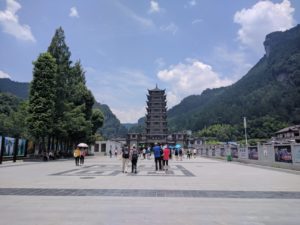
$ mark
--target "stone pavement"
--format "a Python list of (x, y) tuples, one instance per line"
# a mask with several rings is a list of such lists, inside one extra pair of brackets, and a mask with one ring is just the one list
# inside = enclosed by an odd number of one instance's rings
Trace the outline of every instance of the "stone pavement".
[(24, 225), (41, 225), (72, 224), (79, 225), (90, 224), (94, 225), (145, 224), (167, 224), (241, 225), (257, 225), (268, 224), (277, 225), (299, 224), (300, 218), (300, 172), (290, 171), (245, 165), (233, 162), (227, 162), (203, 158), (180, 161), (170, 161), (170, 167), (167, 172), (161, 171), (156, 172), (153, 160), (138, 160), (138, 174), (121, 173), (121, 161), (116, 158), (98, 157), (87, 157), (84, 166), (76, 167), (73, 160), (61, 160), (46, 162), (4, 162), (0, 167), (0, 212), (1, 224)]

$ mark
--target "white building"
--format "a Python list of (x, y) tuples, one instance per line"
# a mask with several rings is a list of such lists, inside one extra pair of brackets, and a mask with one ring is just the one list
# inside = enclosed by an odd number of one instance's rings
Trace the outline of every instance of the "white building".
[(107, 140), (105, 141), (97, 141), (96, 140), (95, 145), (91, 146), (91, 150), (90, 154), (95, 155), (109, 155), (109, 151), (111, 150), (113, 155), (116, 149), (119, 155), (120, 154), (122, 150), (122, 146), (124, 145), (123, 141), (115, 140)]

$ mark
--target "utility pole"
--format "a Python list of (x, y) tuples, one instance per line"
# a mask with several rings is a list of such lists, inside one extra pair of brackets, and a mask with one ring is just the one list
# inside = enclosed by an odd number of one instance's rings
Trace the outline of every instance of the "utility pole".
[(245, 134), (245, 138), (246, 148), (248, 144), (247, 141), (247, 128), (246, 117), (244, 117), (244, 126)]

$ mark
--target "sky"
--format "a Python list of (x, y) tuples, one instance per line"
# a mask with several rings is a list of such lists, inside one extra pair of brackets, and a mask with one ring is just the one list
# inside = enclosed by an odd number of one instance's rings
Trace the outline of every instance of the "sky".
[(266, 34), (275, 31), (284, 31), (297, 25), (300, 20), (300, 0), (267, 0), (263, 1), (247, 0), (135, 0), (0, 0), (0, 78), (8, 77), (12, 80), (20, 82), (30, 82), (32, 78), (33, 62), (38, 58), (39, 54), (46, 51), (57, 28), (62, 27), (65, 33), (66, 41), (71, 53), (71, 59), (74, 63), (79, 59), (85, 71), (87, 86), (93, 93), (96, 100), (103, 104), (107, 104), (113, 112), (122, 123), (134, 123), (146, 113), (146, 94), (157, 85), (161, 89), (165, 89), (167, 96), (167, 105), (169, 109), (178, 104), (186, 97), (193, 94), (201, 94), (206, 88), (215, 88), (232, 84), (245, 75), (258, 61), (265, 54), (263, 44)]

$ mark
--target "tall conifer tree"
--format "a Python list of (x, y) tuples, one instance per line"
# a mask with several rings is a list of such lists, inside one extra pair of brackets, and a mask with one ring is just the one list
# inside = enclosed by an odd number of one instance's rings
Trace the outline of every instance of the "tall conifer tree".
[(55, 59), (48, 53), (42, 53), (34, 63), (33, 78), (30, 89), (29, 104), (28, 126), (31, 134), (37, 141), (42, 143), (42, 150), (45, 151), (45, 138), (49, 136), (53, 130), (55, 110), (55, 93), (56, 81), (55, 76), (57, 68), (56, 66)]

